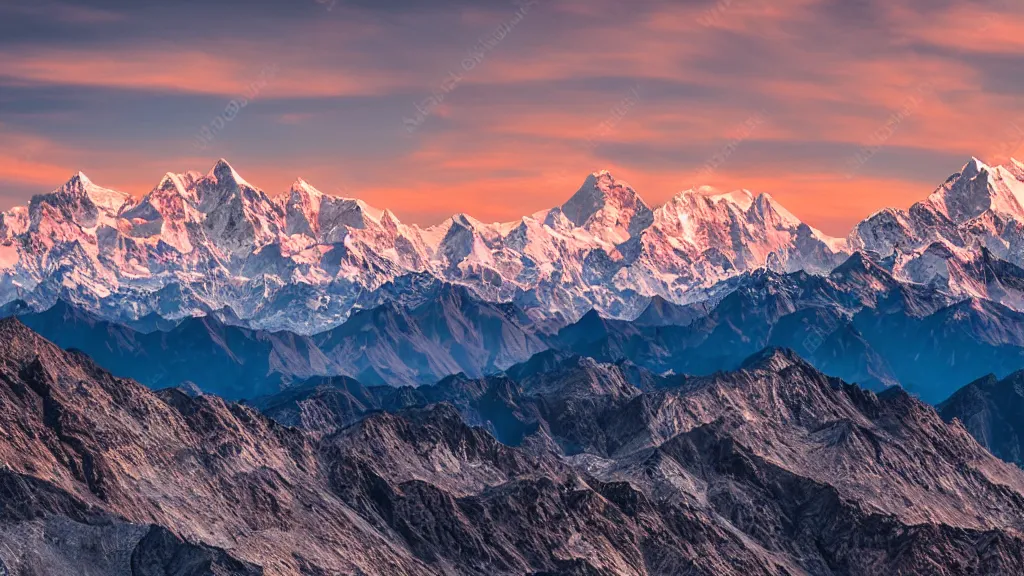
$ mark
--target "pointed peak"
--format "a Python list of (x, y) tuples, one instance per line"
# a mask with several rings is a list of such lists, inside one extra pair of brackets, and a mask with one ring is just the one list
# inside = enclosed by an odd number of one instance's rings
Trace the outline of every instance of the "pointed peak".
[[(768, 193), (761, 193), (754, 198), (753, 204), (762, 216), (766, 216), (769, 212), (773, 212), (791, 225), (796, 226), (803, 224), (802, 220), (792, 213)], [(826, 238), (817, 230), (812, 228), (815, 234), (822, 238)]]
[(380, 222), (385, 225), (392, 226), (397, 226), (401, 224), (400, 220), (399, 220), (395, 214), (388, 209), (381, 210)]
[(605, 320), (603, 316), (599, 312), (596, 308), (592, 308), (581, 316), (577, 323), (578, 324), (594, 324), (592, 323), (604, 324)]
[(351, 199), (356, 205), (363, 215), (367, 217), (371, 220), (380, 223), (382, 220), (385, 212), (372, 206), (360, 199)]
[(859, 224), (859, 225), (872, 220), (890, 220), (894, 222), (902, 224), (906, 219), (906, 212), (900, 209), (891, 207), (884, 207), (872, 213)]
[(850, 273), (869, 273), (873, 275), (890, 276), (887, 271), (872, 260), (868, 255), (861, 251), (856, 251), (840, 265), (833, 270), (830, 276), (835, 277)]
[(34, 334), (17, 316), (11, 316), (0, 319), (0, 334), (7, 336), (17, 335), (26, 336)]
[(992, 168), (976, 158), (972, 158), (958, 173), (952, 175), (921, 204), (942, 214), (955, 223), (960, 224), (975, 218), (987, 212), (1005, 214), (1019, 219), (1024, 216), (1024, 200), (1017, 189), (1017, 175), (1010, 169), (1003, 167)]
[(303, 179), (300, 176), (290, 187), (288, 192), (289, 194), (302, 193), (314, 196), (323, 196), (323, 193)]
[(51, 193), (34, 196), (30, 203), (44, 202), (50, 204), (66, 202), (57, 198), (64, 195), (81, 200), (86, 200), (110, 213), (115, 213), (131, 199), (129, 194), (101, 187), (93, 183), (84, 173), (79, 171), (75, 174), (65, 183)]
[(806, 365), (806, 362), (792, 350), (787, 348), (769, 347), (754, 354), (746, 359), (741, 365), (740, 369), (749, 371), (758, 370), (765, 370), (774, 372), (778, 372), (795, 365)]
[(56, 348), (37, 333), (27, 326), (16, 316), (0, 319), (0, 338), (5, 344), (5, 348), (9, 353), (8, 359), (15, 358), (23, 362), (32, 357), (37, 357), (46, 348)]
[(705, 302), (686, 305), (678, 304), (659, 295), (654, 295), (641, 313), (634, 321), (639, 326), (664, 326), (673, 325), (682, 326), (690, 324), (696, 318), (705, 314), (709, 308), (709, 302)]
[(453, 215), (451, 219), (452, 224), (469, 229), (475, 228), (480, 223), (466, 213), (458, 213)]
[(965, 165), (961, 171), (962, 174), (976, 174), (989, 169), (989, 166), (976, 157), (972, 157)]
[(183, 196), (187, 196), (187, 192), (188, 184), (183, 175), (170, 172), (166, 172), (154, 190), (155, 191), (173, 191)]
[(94, 185), (90, 179), (82, 172), (78, 171), (69, 178), (62, 186), (57, 189), (57, 191), (84, 191), (85, 189)]
[(583, 184), (560, 208), (563, 215), (576, 226), (586, 227), (595, 216), (604, 211), (608, 221), (614, 220), (616, 226), (627, 228), (630, 234), (634, 233), (650, 224), (653, 220), (652, 212), (635, 191), (625, 181), (617, 181), (606, 169), (589, 175)]
[(613, 189), (620, 188), (625, 192), (635, 195), (635, 191), (626, 182), (617, 180), (608, 170), (599, 170), (588, 175), (581, 186), (574, 195), (574, 197), (582, 193), (588, 194), (596, 190), (606, 194)]
[(217, 162), (207, 175), (208, 178), (212, 178), (220, 182), (227, 181), (231, 181), (240, 186), (247, 186), (255, 189), (256, 188), (247, 182), (225, 159), (221, 158)]

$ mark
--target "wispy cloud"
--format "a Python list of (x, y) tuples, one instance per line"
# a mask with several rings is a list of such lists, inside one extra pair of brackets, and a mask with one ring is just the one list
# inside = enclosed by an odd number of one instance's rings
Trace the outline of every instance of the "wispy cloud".
[[(204, 169), (218, 157), (229, 157), (252, 181), (281, 192), (300, 174), (326, 191), (350, 177), (368, 201), (392, 208), (403, 220), (427, 223), (461, 210), (488, 219), (506, 219), (562, 202), (591, 170), (608, 168), (634, 185), (649, 202), (657, 203), (677, 192), (755, 109), (772, 113), (705, 176), (710, 185), (767, 191), (815, 225), (837, 235), (881, 205), (910, 205), (974, 154), (993, 161), (1014, 150), (1024, 90), (1024, 7), (1014, 2), (777, 0), (685, 1), (543, 0), (437, 105), (429, 107), (429, 126), (410, 139), (403, 123), (476, 44), (519, 9), (508, 1), (346, 2), (256, 3), (233, 0), (144, 3), (121, 0), (65, 2), (71, 8), (50, 19), (28, 4), (0, 7), (0, 122), (9, 132), (59, 146), (33, 158), (0, 151), (0, 181), (49, 189), (76, 170), (86, 169), (96, 181), (143, 194), (165, 170)], [(280, 67), (252, 107), (200, 151), (181, 148), (211, 116), (244, 91), (269, 61)], [(623, 114), (609, 113), (630, 86), (639, 86), (641, 98)], [(908, 109), (907, 100), (924, 81), (935, 90)], [(872, 136), (897, 117), (881, 148)], [(850, 159), (871, 151), (849, 179)], [(984, 16), (984, 30), (969, 24)], [(58, 5), (40, 0), (47, 12)]]

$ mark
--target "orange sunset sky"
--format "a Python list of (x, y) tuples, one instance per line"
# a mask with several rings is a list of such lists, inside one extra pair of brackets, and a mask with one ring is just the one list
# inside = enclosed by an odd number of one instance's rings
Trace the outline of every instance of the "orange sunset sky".
[[(856, 221), (884, 206), (905, 207), (922, 198), (975, 155), (987, 163), (1004, 163), (1024, 139), (1024, 7), (1016, 3), (949, 0), (785, 0), (655, 1), (558, 0), (494, 1), (248, 0), (244, 1), (38, 0), (0, 3), (0, 210), (27, 202), (31, 195), (55, 188), (80, 169), (98, 184), (142, 196), (168, 171), (207, 170), (223, 156), (249, 181), (276, 195), (300, 176), (326, 193), (358, 197), (393, 211), (404, 221), (430, 225), (460, 211), (486, 221), (510, 220), (564, 202), (590, 172), (603, 168), (629, 183), (653, 206), (695, 183), (770, 193), (799, 217), (833, 235), (845, 235)], [(244, 96), (247, 104), (232, 115), (226, 111)], [(231, 117), (206, 133), (219, 114)]]

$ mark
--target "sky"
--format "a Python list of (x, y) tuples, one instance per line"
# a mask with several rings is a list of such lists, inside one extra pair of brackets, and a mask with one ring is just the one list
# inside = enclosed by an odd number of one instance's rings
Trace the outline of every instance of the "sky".
[(224, 157), (249, 181), (273, 195), (285, 192), (299, 176), (329, 194), (356, 197), (396, 213), (404, 222), (430, 225), (461, 211), (484, 221), (507, 221), (563, 203), (593, 170), (608, 169), (653, 206), (696, 184), (769, 193), (799, 217), (830, 234), (845, 235), (858, 220), (885, 206), (905, 207), (923, 198), (973, 156), (993, 165), (1005, 162), (1024, 141), (1024, 5), (1010, 0), (522, 0), (518, 2), (483, 0), (0, 0), (0, 210), (57, 187), (81, 169), (97, 184), (142, 196), (167, 172), (206, 171)]

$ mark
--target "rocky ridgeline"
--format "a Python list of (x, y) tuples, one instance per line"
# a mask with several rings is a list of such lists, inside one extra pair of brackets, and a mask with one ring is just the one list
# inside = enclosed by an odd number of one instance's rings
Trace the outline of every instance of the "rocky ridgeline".
[(566, 354), (546, 353), (499, 376), (477, 379), (453, 377), (434, 386), (366, 388), (346, 378), (313, 381), (245, 406), (173, 389), (158, 392), (109, 375), (80, 353), (62, 351), (13, 319), (0, 322), (0, 453), (5, 466), (0, 476), (0, 561), (16, 574), (651, 574), (1011, 574), (1024, 564), (1024, 472), (991, 456), (958, 422), (946, 424), (934, 410), (898, 390), (878, 395), (824, 376), (792, 353), (772, 348), (750, 358), (740, 370), (702, 378), (658, 376), (628, 363), (606, 364)]

